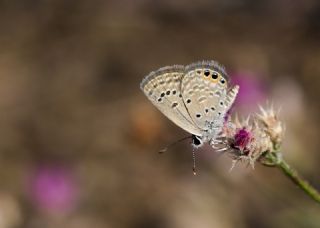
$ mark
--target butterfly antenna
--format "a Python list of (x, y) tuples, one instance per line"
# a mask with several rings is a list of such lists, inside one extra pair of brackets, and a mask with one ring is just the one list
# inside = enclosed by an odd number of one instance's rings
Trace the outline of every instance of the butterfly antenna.
[(170, 148), (178, 143), (190, 138), (192, 138), (192, 136), (186, 136), (188, 137), (184, 137), (168, 145), (164, 148), (158, 151), (161, 155), (163, 153), (165, 152)]
[(197, 174), (196, 171), (196, 160), (195, 153), (195, 149), (194, 147), (192, 151), (193, 159), (193, 174), (196, 175)]

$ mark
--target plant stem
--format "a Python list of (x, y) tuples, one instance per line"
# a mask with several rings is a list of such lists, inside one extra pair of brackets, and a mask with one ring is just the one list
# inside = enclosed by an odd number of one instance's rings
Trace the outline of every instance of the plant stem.
[(288, 177), (298, 186), (308, 195), (314, 200), (318, 203), (320, 203), (320, 194), (318, 190), (316, 189), (311, 185), (302, 177), (299, 174), (296, 170), (289, 166), (289, 165), (283, 158), (279, 156), (280, 152), (276, 152), (272, 153), (268, 153), (265, 157), (267, 160), (260, 162), (264, 165), (270, 167), (276, 167), (280, 168), (287, 177)]
[(314, 200), (318, 203), (320, 203), (320, 193), (302, 177), (298, 174), (298, 172), (289, 166), (288, 163), (281, 159), (278, 163), (278, 167), (284, 172), (287, 177), (288, 177), (297, 185), (307, 194)]

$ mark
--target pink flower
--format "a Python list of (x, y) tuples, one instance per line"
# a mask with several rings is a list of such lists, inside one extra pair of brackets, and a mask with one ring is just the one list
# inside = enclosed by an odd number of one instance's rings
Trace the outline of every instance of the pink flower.
[(251, 141), (252, 141), (253, 137), (251, 132), (245, 129), (247, 128), (244, 127), (242, 128), (237, 130), (237, 131), (234, 137), (234, 144), (233, 146), (238, 149), (244, 152), (247, 148), (247, 147)]
[(239, 121), (238, 117), (225, 124), (220, 138), (212, 143), (212, 147), (218, 151), (226, 151), (232, 157), (234, 164), (239, 161), (243, 161), (248, 162), (253, 167), (255, 162), (260, 159), (268, 153), (272, 152), (275, 148), (279, 148), (282, 141), (284, 131), (284, 127), (282, 123), (278, 118), (272, 107), (266, 109), (260, 108), (260, 113), (247, 118), (245, 121)]
[(267, 92), (267, 87), (260, 78), (256, 75), (252, 73), (237, 72), (232, 75), (231, 74), (232, 82), (235, 84), (239, 85), (241, 89), (240, 88), (239, 93), (236, 100), (236, 104), (239, 108), (244, 110), (245, 112), (249, 112), (256, 109), (257, 104), (262, 103), (266, 98)]
[(32, 174), (30, 179), (29, 186), (31, 200), (33, 201), (34, 205), (40, 209), (50, 212), (57, 213), (66, 213), (72, 210), (75, 206), (76, 201), (77, 197), (77, 187), (75, 179), (70, 170), (66, 168), (60, 166), (50, 165), (46, 165), (36, 168)]

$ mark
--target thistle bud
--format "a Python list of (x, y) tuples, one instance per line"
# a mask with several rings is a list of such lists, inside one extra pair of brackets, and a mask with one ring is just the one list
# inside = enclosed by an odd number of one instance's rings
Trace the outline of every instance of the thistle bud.
[(280, 121), (279, 120), (272, 106), (268, 109), (263, 109), (261, 106), (260, 109), (261, 113), (256, 115), (258, 116), (257, 117), (262, 124), (264, 125), (265, 129), (265, 130), (269, 135), (275, 146), (276, 147), (277, 147), (281, 144), (284, 133), (284, 126), (282, 122)]
[(232, 158), (234, 160), (234, 164), (239, 161), (244, 161), (249, 163), (254, 168), (254, 163), (267, 153), (272, 152), (275, 148), (279, 146), (282, 140), (283, 134), (283, 124), (279, 121), (272, 108), (270, 110), (266, 110), (261, 108), (261, 113), (252, 116), (252, 118), (248, 117), (245, 121), (241, 121), (237, 118), (233, 121), (228, 122), (228, 124), (225, 124), (222, 134), (225, 149)]

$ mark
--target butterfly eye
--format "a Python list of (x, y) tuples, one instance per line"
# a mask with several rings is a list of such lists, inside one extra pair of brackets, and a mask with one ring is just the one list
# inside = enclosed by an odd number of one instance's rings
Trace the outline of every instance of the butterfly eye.
[(213, 72), (212, 75), (212, 79), (216, 80), (218, 77), (218, 73), (217, 72)]

